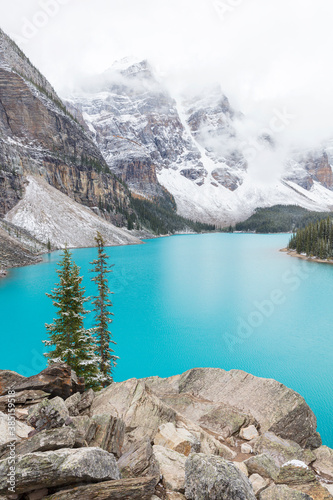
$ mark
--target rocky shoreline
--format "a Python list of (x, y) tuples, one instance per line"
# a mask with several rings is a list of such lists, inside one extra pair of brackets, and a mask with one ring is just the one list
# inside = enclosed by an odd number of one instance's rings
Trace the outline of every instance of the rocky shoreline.
[[(316, 417), (300, 395), (274, 380), (259, 378), (238, 370), (225, 371), (220, 369), (198, 368), (167, 379), (156, 377), (115, 383), (100, 391), (85, 390), (84, 384), (67, 365), (56, 364), (33, 377), (27, 378), (4, 369), (0, 373), (0, 499), (7, 498), (18, 500), (126, 499), (155, 500), (256, 500), (326, 500), (333, 498), (333, 450), (323, 445), (316, 429)], [(10, 435), (12, 414), (17, 418), (15, 436)], [(11, 459), (14, 455), (14, 465), (11, 473)]]
[(309, 257), (309, 256), (297, 253), (295, 250), (291, 250), (287, 248), (284, 248), (279, 251), (287, 253), (289, 256), (298, 258), (299, 259), (311, 262), (321, 263), (328, 264), (333, 264), (333, 260), (321, 259), (320, 259), (316, 257)]

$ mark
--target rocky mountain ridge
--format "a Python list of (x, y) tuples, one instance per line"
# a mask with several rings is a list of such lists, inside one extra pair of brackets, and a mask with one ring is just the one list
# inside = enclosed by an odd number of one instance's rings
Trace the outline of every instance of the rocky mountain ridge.
[(248, 159), (260, 150), (272, 151), (275, 147), (274, 137), (265, 134), (257, 138), (256, 151), (247, 138), (240, 136), (238, 130), (244, 116), (238, 111), (234, 110), (219, 86), (213, 86), (191, 94), (175, 98), (157, 77), (147, 61), (136, 62), (124, 60), (111, 67), (109, 71), (82, 84), (82, 88), (67, 96), (67, 100), (73, 108), (79, 109), (110, 168), (125, 180), (133, 192), (147, 197), (161, 196), (161, 185), (175, 197), (179, 214), (183, 216), (221, 225), (237, 222), (250, 216), (257, 207), (279, 204), (296, 204), (312, 210), (330, 210), (333, 205), (332, 149), (330, 144), (320, 146), (317, 151), (307, 151), (291, 154), (282, 177), (274, 182), (261, 184), (252, 180)]
[[(4, 32), (0, 30), (0, 216), (2, 220), (2, 237), (0, 241), (0, 268), (4, 268), (39, 261), (35, 254), (42, 253), (47, 247), (56, 248), (62, 247), (66, 244), (73, 246), (90, 246), (94, 244), (94, 236), (98, 227), (105, 236), (108, 244), (118, 244), (139, 243), (140, 241), (122, 229), (132, 211), (129, 189), (110, 172), (99, 149), (80, 123), (65, 106), (45, 77), (35, 68), (21, 50)], [(22, 245), (22, 238), (15, 237), (18, 231), (22, 237), (22, 231), (29, 233), (30, 243)], [(8, 234), (4, 228), (13, 223), (18, 229)], [(28, 247), (34, 239), (33, 249)]]
[(99, 150), (77, 121), (73, 118), (47, 81), (32, 65), (16, 45), (1, 30), (0, 35), (0, 114), (1, 163), (3, 179), (2, 184), (1, 209), (3, 214), (15, 205), (24, 190), (24, 175), (29, 174), (41, 176), (50, 184), (78, 202), (86, 205), (106, 208), (105, 217), (111, 220), (118, 205), (129, 206), (128, 193), (109, 171)]
[(13, 439), (8, 439), (8, 387), (14, 387), (17, 423), (15, 443), (16, 463), (15, 487), (17, 500), (44, 498), (52, 500), (88, 499), (195, 500), (223, 499), (228, 500), (327, 500), (333, 498), (333, 451), (322, 445), (316, 429), (316, 418), (301, 396), (276, 381), (255, 377), (239, 370), (227, 371), (207, 368), (193, 369), (180, 375), (163, 379), (158, 377), (114, 383), (100, 392), (84, 391), (84, 383), (65, 365), (55, 364), (34, 377), (26, 378), (14, 372), (0, 370), (0, 495), (8, 495), (7, 473)]

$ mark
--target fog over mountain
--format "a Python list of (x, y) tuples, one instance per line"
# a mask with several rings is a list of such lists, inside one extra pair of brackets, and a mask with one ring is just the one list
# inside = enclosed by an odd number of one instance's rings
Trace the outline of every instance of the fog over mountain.
[[(219, 84), (233, 107), (243, 113), (245, 118), (233, 123), (239, 137), (243, 138), (243, 150), (248, 152), (249, 170), (254, 180), (261, 183), (274, 183), (283, 170), (283, 163), (292, 150), (320, 148), (321, 144), (332, 137), (331, 116), (333, 109), (331, 94), (333, 79), (330, 61), (333, 38), (331, 27), (333, 4), (328, 0), (295, 0), (291, 3), (286, 0), (187, 0), (178, 1), (126, 0), (120, 2), (112, 0), (18, 0), (10, 3), (6, 0), (0, 0), (1, 23), (4, 30), (10, 34), (61, 95), (66, 95), (89, 76), (101, 73), (109, 68), (114, 61), (129, 56), (148, 60), (172, 95), (196, 95), (208, 86)], [(271, 135), (275, 145), (274, 150), (261, 149), (256, 139), (263, 134)]]

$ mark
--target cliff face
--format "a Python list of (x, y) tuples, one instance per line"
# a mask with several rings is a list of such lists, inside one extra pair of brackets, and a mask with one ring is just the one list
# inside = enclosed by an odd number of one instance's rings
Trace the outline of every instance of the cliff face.
[(193, 145), (186, 133), (176, 110), (176, 103), (164, 88), (156, 80), (150, 67), (146, 61), (134, 64), (125, 64), (113, 67), (100, 78), (86, 84), (66, 101), (77, 107), (82, 114), (97, 142), (110, 169), (123, 179), (135, 193), (147, 197), (164, 197), (165, 190), (162, 189), (156, 174), (163, 168), (174, 168), (175, 164), (202, 169), (199, 152)]
[[(267, 158), (274, 158), (275, 138), (266, 133), (259, 134), (256, 140), (245, 136), (244, 116), (231, 105), (219, 85), (176, 96), (164, 86), (146, 61), (137, 62), (122, 60), (102, 75), (83, 83), (81, 88), (68, 98), (72, 110), (77, 108), (87, 124), (111, 170), (127, 182), (133, 192), (146, 197), (163, 196), (162, 186), (174, 196), (179, 214), (196, 220), (224, 225), (243, 220), (250, 216), (256, 208), (281, 204), (296, 204), (312, 210), (329, 210), (333, 203), (332, 155), (325, 146), (317, 151), (310, 151), (292, 155), (284, 168), (281, 164), (280, 172), (284, 171), (280, 179), (270, 182), (267, 172), (268, 186), (257, 181), (252, 176), (257, 167), (254, 161), (260, 162), (259, 153), (268, 151)], [(272, 179), (276, 179), (273, 167), (268, 163), (265, 172), (272, 168)]]
[(80, 203), (90, 207), (99, 207), (107, 219), (120, 224), (124, 222), (121, 212), (129, 207), (128, 192), (109, 170), (101, 153), (84, 129), (65, 107), (51, 86), (7, 36), (0, 30), (0, 186), (1, 192), (0, 215), (4, 215), (9, 210), (21, 199), (24, 191), (24, 179), (27, 174), (42, 176), (48, 183)]
[(304, 155), (299, 155), (297, 159), (298, 163), (297, 162), (298, 167), (301, 167), (301, 171), (292, 172), (288, 179), (293, 181), (305, 189), (310, 191), (316, 181), (317, 182), (329, 190), (333, 190), (333, 179), (332, 168), (330, 164), (329, 156), (325, 150), (320, 150), (316, 151), (311, 151)]
[(0, 220), (0, 278), (7, 274), (5, 268), (10, 267), (15, 267), (34, 264), (42, 260), (38, 254), (46, 250), (46, 246), (24, 230), (6, 221)]

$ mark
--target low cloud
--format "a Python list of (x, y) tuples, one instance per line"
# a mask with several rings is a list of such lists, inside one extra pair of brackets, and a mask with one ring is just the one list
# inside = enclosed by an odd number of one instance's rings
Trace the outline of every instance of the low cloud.
[[(295, 117), (283, 131), (272, 131), (278, 162), (268, 160), (274, 150), (263, 151), (262, 162), (279, 165), (282, 153), (290, 150), (316, 147), (332, 136), (331, 117), (333, 113), (331, 54), (333, 35), (331, 24), (333, 5), (329, 0), (269, 0), (168, 0), (125, 0), (121, 2), (113, 0), (50, 0), (0, 0), (1, 27), (17, 40), (34, 64), (42, 71), (61, 94), (76, 87), (85, 79), (108, 69), (114, 61), (128, 55), (151, 61), (161, 79), (173, 93), (180, 93), (190, 85), (197, 89), (208, 84), (219, 83), (235, 109), (243, 113), (247, 120), (237, 124), (239, 134), (245, 137), (245, 141), (257, 140), (258, 131), (269, 126), (276, 110), (285, 110)], [(28, 22), (37, 28), (33, 36), (21, 43)], [(272, 169), (278, 173), (280, 167), (276, 166)], [(261, 161), (257, 155), (257, 169)]]

